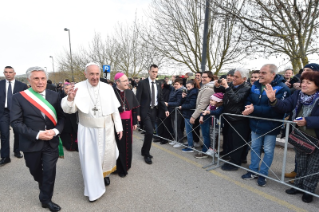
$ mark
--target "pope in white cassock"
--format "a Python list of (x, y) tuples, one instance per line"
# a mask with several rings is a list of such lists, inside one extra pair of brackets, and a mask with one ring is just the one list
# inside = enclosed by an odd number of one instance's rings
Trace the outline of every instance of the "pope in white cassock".
[(68, 91), (68, 96), (62, 99), (61, 105), (64, 113), (73, 113), (78, 112), (79, 119), (78, 130), (78, 147), (81, 166), (84, 182), (84, 195), (89, 197), (89, 201), (94, 201), (100, 198), (105, 192), (105, 186), (110, 184), (109, 175), (116, 170), (116, 161), (119, 154), (115, 138), (114, 126), (118, 136), (121, 140), (123, 130), (120, 115), (118, 111), (120, 104), (114, 92), (113, 88), (109, 85), (100, 81), (100, 68), (98, 64), (94, 63), (86, 64), (85, 73), (87, 80), (78, 83)]

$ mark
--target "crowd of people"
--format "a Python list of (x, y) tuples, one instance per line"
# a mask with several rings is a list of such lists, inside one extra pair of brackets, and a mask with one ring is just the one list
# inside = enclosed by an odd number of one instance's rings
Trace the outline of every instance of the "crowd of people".
[[(88, 63), (84, 73), (87, 80), (77, 83), (66, 80), (56, 86), (48, 78), (47, 72), (42, 67), (32, 67), (26, 71), (30, 87), (14, 79), (15, 72), (13, 67), (7, 66), (4, 70), (5, 80), (0, 81), (0, 86), (4, 92), (0, 96), (2, 104), (0, 108), (1, 154), (0, 166), (10, 163), (9, 126), (12, 126), (14, 133), (14, 157), (24, 158), (31, 174), (38, 183), (40, 191), (39, 198), (43, 206), (57, 212), (62, 208), (51, 201), (53, 191), (59, 142), (68, 150), (79, 152), (84, 184), (84, 194), (93, 203), (105, 193), (105, 186), (110, 184), (110, 174), (115, 172), (121, 177), (125, 177), (131, 167), (132, 159), (132, 133), (139, 125), (141, 133), (145, 134), (141, 153), (146, 164), (152, 164), (154, 157), (150, 154), (152, 142), (158, 142), (163, 145), (169, 144), (185, 153), (191, 153), (197, 150), (194, 157), (198, 159), (217, 156), (230, 161), (221, 167), (223, 171), (235, 171), (244, 163), (248, 163), (247, 156), (250, 150), (251, 159), (248, 172), (241, 177), (246, 180), (257, 179), (258, 186), (265, 186), (267, 176), (273, 160), (277, 136), (282, 129), (282, 122), (276, 121), (286, 119), (295, 122), (296, 128), (305, 134), (314, 137), (318, 141), (319, 133), (319, 65), (314, 63), (308, 64), (295, 75), (293, 69), (287, 69), (283, 75), (278, 74), (278, 67), (273, 64), (266, 64), (251, 73), (243, 68), (232, 69), (227, 74), (219, 77), (208, 71), (195, 73), (195, 78), (191, 72), (181, 76), (174, 76), (157, 79), (160, 74), (158, 66), (153, 64), (149, 69), (147, 78), (128, 78), (124, 73), (117, 73), (112, 81), (100, 78), (100, 66), (95, 63)], [(314, 194), (319, 180), (319, 152), (317, 148), (310, 154), (306, 154), (295, 147), (295, 171), (287, 173), (286, 177), (297, 177), (293, 185)], [(218, 129), (222, 129), (222, 151), (217, 152)], [(304, 192), (301, 201), (312, 202), (313, 196)], [(286, 189), (287, 194), (302, 193), (299, 189)], [(246, 118), (250, 116), (259, 117), (264, 119)], [(218, 117), (224, 114), (221, 123)]]

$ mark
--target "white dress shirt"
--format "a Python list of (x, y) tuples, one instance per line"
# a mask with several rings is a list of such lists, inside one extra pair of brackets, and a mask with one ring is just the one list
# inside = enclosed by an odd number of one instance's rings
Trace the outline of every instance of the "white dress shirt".
[[(59, 130), (58, 130), (55, 128), (51, 129), (55, 132), (55, 136), (57, 136), (59, 134)], [(45, 100), (46, 91), (45, 90), (41, 93), (39, 93), (40, 95), (44, 97)], [(40, 132), (44, 132), (41, 130), (40, 130), (37, 135), (36, 138), (38, 141), (39, 137)], [(41, 113), (45, 119), (45, 115), (41, 110)], [(46, 125), (45, 128), (46, 130)]]
[[(7, 79), (6, 82), (6, 93), (5, 104), (5, 108), (7, 108), (7, 93), (9, 85), (9, 81)], [(12, 94), (13, 94), (15, 82), (15, 80), (14, 78), (11, 82), (11, 86)]]
[[(152, 82), (154, 82), (154, 86), (155, 96), (155, 105), (154, 106), (157, 106), (158, 105), (157, 96), (157, 89), (156, 80), (152, 81), (149, 76), (148, 78), (150, 86), (150, 90), (151, 96), (152, 98)], [(153, 103), (151, 101), (150, 106), (152, 106), (151, 104)]]

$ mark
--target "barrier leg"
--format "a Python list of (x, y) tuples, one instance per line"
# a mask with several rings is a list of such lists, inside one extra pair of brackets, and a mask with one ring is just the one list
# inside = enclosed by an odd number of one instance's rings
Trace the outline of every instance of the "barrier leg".
[(286, 165), (287, 150), (288, 146), (288, 142), (289, 132), (290, 124), (288, 123), (286, 123), (286, 128), (285, 139), (284, 154), (283, 161), (282, 170), (281, 181), (284, 182)]

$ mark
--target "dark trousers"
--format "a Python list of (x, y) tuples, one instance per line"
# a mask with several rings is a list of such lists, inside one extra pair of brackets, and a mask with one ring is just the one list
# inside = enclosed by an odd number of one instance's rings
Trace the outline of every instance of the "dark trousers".
[[(176, 137), (177, 134), (177, 142), (181, 142), (182, 144), (182, 140), (184, 136), (183, 131), (181, 127), (182, 125), (185, 126), (184, 121), (184, 119), (180, 112), (181, 111), (177, 111), (177, 119), (174, 117), (176, 116), (175, 114), (176, 112), (174, 111), (170, 114), (171, 118), (171, 124), (174, 130), (175, 138)], [(175, 121), (176, 123), (178, 125), (175, 125)], [(174, 137), (174, 141), (175, 139)]]
[(194, 123), (193, 125), (193, 129), (195, 130), (192, 131), (193, 137), (193, 141), (197, 143), (200, 141), (200, 131), (199, 122), (199, 118), (197, 118)]
[[(144, 115), (142, 118), (142, 119), (144, 127), (145, 133), (143, 145), (141, 150), (141, 154), (145, 156), (149, 156), (152, 142), (154, 129), (156, 120), (157, 112), (157, 108), (152, 108), (154, 109), (149, 108), (149, 110), (145, 117)], [(141, 108), (141, 110), (145, 110), (145, 108)]]
[(24, 152), (24, 156), (26, 164), (31, 174), (34, 178), (40, 185), (40, 193), (39, 198), (42, 203), (46, 203), (51, 201), (53, 195), (54, 187), (56, 172), (56, 166), (57, 160), (59, 156), (58, 148), (53, 149), (48, 142), (44, 142), (43, 146), (42, 151), (34, 152)]
[(230, 162), (240, 165), (242, 160), (246, 159), (247, 154), (247, 150), (249, 146), (244, 144), (250, 141), (250, 134), (249, 121), (250, 120), (247, 119), (238, 121), (231, 122), (231, 123), (234, 128), (233, 130), (233, 128), (229, 126), (228, 131), (228, 141), (231, 147), (230, 151), (237, 149), (237, 150), (231, 153), (230, 154), (230, 158), (231, 156)]
[[(1, 140), (1, 158), (9, 158), (10, 156), (10, 112), (8, 109), (4, 109), (4, 113), (3, 114), (1, 118), (0, 116), (0, 122)], [(20, 152), (19, 147), (19, 135), (15, 130), (14, 133), (14, 150), (13, 148), (14, 153), (18, 153)]]

